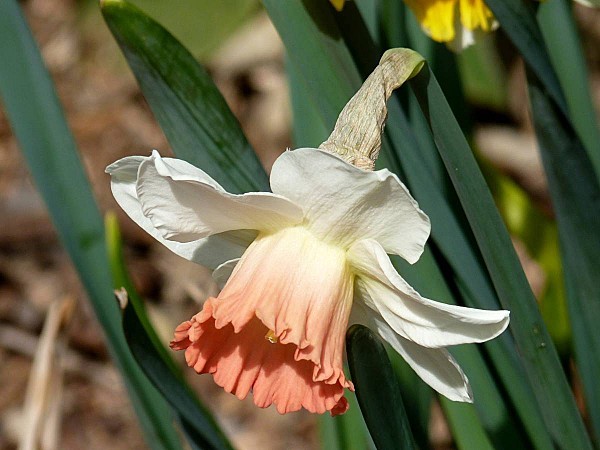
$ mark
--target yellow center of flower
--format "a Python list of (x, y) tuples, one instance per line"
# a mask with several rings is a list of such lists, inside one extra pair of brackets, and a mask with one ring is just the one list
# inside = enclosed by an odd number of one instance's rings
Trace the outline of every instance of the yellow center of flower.
[[(433, 39), (439, 42), (447, 42), (451, 41), (456, 37), (457, 31), (457, 27), (461, 25), (466, 28), (472, 31), (479, 29), (486, 32), (491, 31), (494, 24), (494, 18), (492, 13), (486, 5), (484, 0), (405, 0), (406, 4), (412, 9), (421, 25), (430, 36)], [(458, 13), (460, 20), (457, 20)]]
[(274, 331), (269, 329), (266, 335), (265, 334), (265, 339), (271, 343), (271, 344), (275, 344), (278, 343), (278, 339)]

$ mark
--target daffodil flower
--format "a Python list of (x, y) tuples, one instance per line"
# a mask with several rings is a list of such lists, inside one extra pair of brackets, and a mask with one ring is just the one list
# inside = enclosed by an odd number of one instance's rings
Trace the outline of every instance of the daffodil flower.
[[(494, 30), (498, 27), (498, 23), (495, 19), (493, 14), (486, 4), (484, 0), (403, 0), (414, 13), (424, 32), (437, 42), (446, 43), (449, 48), (458, 52), (473, 44), (485, 34)], [(600, 0), (574, 0), (579, 3), (589, 7), (600, 7)], [(343, 8), (345, 0), (330, 0), (333, 6), (340, 12)]]
[[(403, 0), (411, 8), (420, 23), (423, 30), (435, 41), (445, 43), (454, 51), (460, 51), (472, 44), (486, 33), (494, 30), (499, 26), (493, 14), (486, 4), (484, 0)], [(574, 0), (591, 8), (600, 6), (600, 0)]]
[[(412, 9), (424, 32), (437, 42), (446, 43), (448, 47), (457, 52), (473, 44), (480, 36), (497, 28), (498, 24), (493, 15), (483, 0), (404, 0), (407, 6)], [(343, 8), (346, 0), (330, 0), (331, 4), (340, 12)]]
[(273, 193), (229, 194), (205, 172), (181, 160), (160, 157), (156, 151), (149, 157), (126, 157), (109, 166), (114, 197), (134, 221), (180, 256), (216, 269), (215, 278), (225, 284), (217, 298), (208, 298), (201, 312), (179, 326), (170, 347), (184, 351), (187, 363), (199, 373), (212, 373), (216, 383), (243, 399), (252, 390), (255, 404), (263, 408), (275, 403), (281, 414), (303, 408), (313, 412), (342, 413), (348, 408), (343, 388), (354, 389), (343, 370), (344, 340), (348, 325), (357, 321), (370, 327), (386, 340), (431, 387), (452, 400), (472, 401), (467, 378), (444, 346), (486, 341), (500, 334), (508, 325), (507, 311), (485, 311), (438, 303), (420, 296), (395, 270), (386, 253), (398, 254), (410, 263), (418, 261), (430, 232), (429, 220), (397, 177), (386, 169), (374, 172), (358, 169), (334, 155), (317, 149), (299, 149), (283, 153), (273, 165), (270, 180)]
[(216, 383), (243, 400), (252, 391), (254, 403), (262, 408), (274, 404), (280, 414), (303, 409), (317, 413), (342, 414), (349, 408), (343, 392), (355, 389), (344, 373), (343, 363), (346, 330), (353, 323), (365, 324), (387, 341), (427, 384), (451, 400), (471, 402), (472, 396), (467, 378), (445, 347), (453, 345), (488, 341), (503, 332), (509, 323), (509, 311), (486, 311), (445, 304), (421, 297), (395, 270), (387, 254), (398, 255), (413, 265), (419, 258), (430, 233), (430, 221), (398, 177), (386, 169), (371, 171), (381, 142), (380, 135), (387, 112), (384, 105), (392, 90), (420, 69), (423, 57), (405, 48), (386, 52), (376, 70), (344, 109), (330, 138), (319, 149), (305, 148), (284, 152), (274, 163), (270, 176), (271, 192), (230, 194), (202, 170), (182, 160), (161, 157), (155, 150), (150, 157), (126, 157), (107, 167), (115, 200), (137, 224), (180, 256), (213, 269), (213, 276), (223, 290), (205, 302), (201, 311), (177, 327), (170, 348), (184, 350), (187, 364), (199, 373), (211, 373)]
[(435, 41), (445, 43), (453, 50), (459, 51), (473, 44), (479, 36), (497, 28), (498, 24), (492, 13), (483, 0), (405, 0), (406, 5), (411, 8), (424, 31)]

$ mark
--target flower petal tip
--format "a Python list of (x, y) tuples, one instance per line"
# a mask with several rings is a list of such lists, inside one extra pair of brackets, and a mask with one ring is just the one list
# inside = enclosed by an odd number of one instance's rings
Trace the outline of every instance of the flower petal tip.
[(457, 393), (457, 397), (453, 398), (448, 397), (450, 400), (463, 403), (474, 403), (474, 398), (470, 385), (467, 384), (467, 386), (465, 386), (465, 391), (463, 392)]
[(345, 397), (342, 397), (338, 402), (330, 411), (331, 418), (346, 413), (349, 408), (349, 403)]

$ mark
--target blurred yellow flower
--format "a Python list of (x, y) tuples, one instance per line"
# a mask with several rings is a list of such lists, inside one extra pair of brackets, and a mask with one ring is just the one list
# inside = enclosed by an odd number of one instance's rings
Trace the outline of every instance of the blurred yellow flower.
[[(453, 50), (459, 51), (473, 44), (478, 37), (497, 28), (498, 24), (494, 17), (492, 12), (487, 6), (484, 0), (403, 0), (414, 13), (424, 31), (435, 41), (445, 43)], [(579, 3), (591, 7), (600, 7), (600, 0), (574, 0)], [(339, 12), (343, 8), (345, 0), (329, 0)]]
[(337, 11), (341, 11), (342, 10), (344, 6), (345, 0), (330, 0), (331, 3)]
[(498, 26), (492, 13), (483, 0), (405, 0), (405, 2), (414, 12), (423, 29), (433, 40), (446, 43), (455, 50), (460, 50), (472, 44), (475, 40), (476, 34), (491, 31)]
[[(459, 51), (475, 42), (476, 33), (492, 31), (498, 26), (493, 15), (483, 0), (404, 0), (415, 14), (423, 29), (433, 40), (445, 43), (454, 50)], [(346, 0), (330, 0), (331, 4), (340, 12), (343, 8)]]

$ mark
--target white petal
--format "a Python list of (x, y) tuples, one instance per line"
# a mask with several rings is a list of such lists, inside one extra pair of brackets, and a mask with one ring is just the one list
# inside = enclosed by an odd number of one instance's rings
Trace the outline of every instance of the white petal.
[[(456, 13), (454, 16), (454, 22), (455, 36), (453, 40), (446, 43), (448, 48), (456, 53), (460, 53), (465, 49), (486, 38), (490, 34), (480, 28), (472, 30), (462, 25), (460, 14), (458, 10), (458, 3), (456, 7), (457, 8)], [(499, 24), (496, 20), (493, 20), (490, 31), (494, 31), (498, 28)]]
[(175, 166), (170, 160), (161, 158), (155, 150), (151, 157), (141, 163), (139, 169), (136, 190), (144, 215), (149, 218), (166, 239), (182, 242), (188, 242), (226, 231), (246, 229), (270, 231), (302, 222), (302, 210), (286, 198), (266, 192), (250, 193), (239, 195), (227, 193), (211, 178), (199, 169), (181, 161)]
[(379, 312), (394, 331), (404, 338), (425, 347), (436, 348), (467, 343), (484, 342), (497, 336), (505, 330), (509, 322), (509, 311), (490, 311), (445, 304), (424, 298), (411, 287), (395, 270), (383, 248), (372, 239), (356, 243), (348, 252), (348, 259), (357, 276), (356, 280), (357, 292), (366, 305)]
[(451, 400), (473, 403), (473, 396), (468, 379), (458, 364), (446, 349), (435, 349), (423, 347), (400, 336), (394, 332), (379, 314), (356, 303), (353, 307), (351, 320), (355, 323), (360, 323), (370, 328), (391, 345), (398, 354), (406, 361), (422, 380), (439, 393)]
[(446, 43), (446, 46), (455, 53), (459, 53), (472, 45), (480, 38), (482, 33), (481, 30), (471, 30), (464, 26), (460, 23), (460, 19), (457, 13), (457, 17), (458, 23), (454, 25), (456, 30), (454, 39)]
[(397, 177), (386, 169), (373, 172), (361, 170), (349, 164), (332, 154), (315, 149), (298, 149), (285, 152), (274, 163), (270, 179), (273, 192), (284, 196), (303, 208), (308, 227), (320, 238), (347, 248), (355, 241), (370, 238), (377, 240), (389, 253), (398, 254), (411, 263), (417, 262), (430, 232), (430, 223), (428, 218), (419, 208), (417, 203)]
[[(117, 202), (130, 218), (148, 233), (175, 253), (184, 258), (213, 269), (225, 261), (241, 256), (250, 243), (254, 240), (256, 233), (248, 231), (242, 232), (228, 232), (215, 235), (186, 243), (181, 243), (164, 239), (161, 233), (155, 228), (150, 220), (143, 215), (136, 191), (136, 185), (138, 169), (141, 163), (148, 158), (144, 157), (133, 156), (124, 158), (108, 166), (106, 170), (111, 176), (111, 190)], [(169, 160), (173, 164), (178, 164), (179, 160)]]
[(574, 0), (577, 2), (588, 7), (600, 7), (600, 0)]
[(237, 258), (225, 262), (220, 265), (213, 271), (212, 276), (218, 287), (222, 290), (231, 275), (237, 264), (241, 258)]

